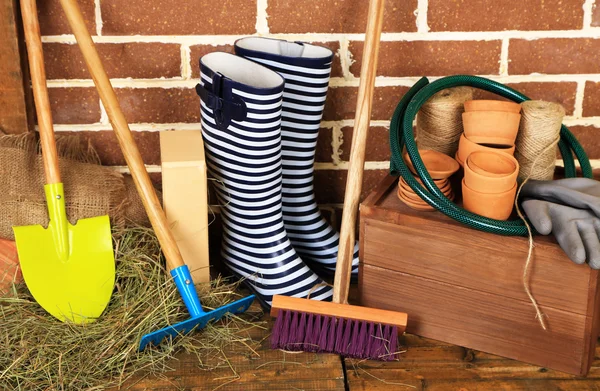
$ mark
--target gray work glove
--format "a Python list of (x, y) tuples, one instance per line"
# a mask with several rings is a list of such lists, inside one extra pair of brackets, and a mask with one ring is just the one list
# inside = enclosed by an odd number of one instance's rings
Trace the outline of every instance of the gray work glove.
[(600, 269), (600, 220), (590, 209), (579, 209), (542, 200), (532, 199), (525, 199), (521, 204), (524, 211), (534, 227), (542, 235), (553, 233), (558, 243), (569, 258), (577, 264), (582, 264), (587, 261), (592, 269)]
[(600, 182), (585, 178), (569, 178), (555, 181), (528, 181), (521, 191), (521, 195), (524, 199), (522, 206), (527, 216), (535, 228), (540, 234), (547, 235), (552, 232), (560, 245), (570, 259), (576, 263), (581, 264), (587, 260), (591, 267), (595, 269), (600, 268)]

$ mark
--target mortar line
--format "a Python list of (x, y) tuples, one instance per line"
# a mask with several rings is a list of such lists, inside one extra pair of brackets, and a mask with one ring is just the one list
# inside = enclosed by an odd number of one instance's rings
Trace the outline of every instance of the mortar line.
[(340, 60), (342, 72), (343, 79), (350, 79), (354, 77), (354, 76), (350, 74), (350, 68), (352, 61), (351, 54), (349, 50), (349, 40), (345, 37), (340, 40), (340, 51), (339, 49), (340, 56)]
[(191, 50), (190, 45), (182, 44), (180, 48), (181, 58), (181, 77), (186, 80), (190, 80), (192, 76), (191, 63)]
[(501, 47), (499, 75), (502, 76), (508, 76), (509, 62), (509, 39), (505, 37), (502, 41)]
[[(507, 31), (480, 31), (458, 32), (451, 31), (437, 32), (399, 32), (395, 33), (383, 32), (381, 36), (381, 41), (486, 41), (501, 40), (506, 38), (531, 40), (549, 38), (600, 38), (600, 28), (592, 28), (577, 30), (558, 30), (524, 31), (511, 30)], [(248, 35), (187, 35), (183, 36), (171, 35), (167, 36), (158, 35), (104, 36), (92, 36), (95, 43), (120, 43), (151, 42), (185, 44), (231, 44), (237, 39)], [(365, 34), (347, 33), (310, 33), (296, 34), (286, 33), (272, 34), (268, 33), (268, 25), (260, 27), (263, 32), (267, 28), (267, 33), (258, 33), (281, 39), (319, 42), (338, 41), (345, 38), (351, 41), (364, 41)], [(55, 43), (76, 44), (75, 37), (71, 34), (51, 35), (42, 37), (42, 41), (46, 43)], [(264, 3), (267, 0), (256, 0)], [(265, 18), (261, 24), (266, 22)], [(264, 17), (268, 17), (265, 12)]]
[(577, 120), (583, 117), (583, 107), (585, 90), (585, 86), (586, 82), (584, 81), (578, 81), (577, 86), (575, 100), (574, 116)]
[(584, 30), (591, 29), (592, 20), (594, 3), (595, 0), (585, 0), (584, 4), (582, 6), (584, 14), (583, 17), (583, 24), (582, 29)]
[(98, 36), (102, 36), (102, 32), (103, 24), (101, 8), (100, 0), (94, 0), (95, 10), (95, 14), (96, 34)]
[(332, 153), (331, 157), (332, 159), (332, 163), (337, 166), (341, 161), (341, 157), (342, 151), (341, 147), (343, 144), (343, 134), (341, 130), (341, 125), (337, 124), (332, 127), (332, 143), (331, 141)]
[(99, 97), (100, 116), (99, 123), (105, 125), (110, 125), (110, 121), (109, 120), (108, 115), (101, 99)]
[[(596, 74), (540, 74), (518, 75), (477, 75), (502, 83), (545, 82), (572, 82), (587, 81), (600, 82), (600, 73)], [(115, 88), (194, 88), (198, 81), (197, 78), (184, 79), (180, 76), (172, 78), (159, 78), (149, 79), (115, 78), (110, 80)], [(375, 87), (410, 87), (419, 80), (421, 76), (392, 77), (382, 76), (377, 76), (375, 83)], [(48, 81), (48, 88), (61, 88), (94, 87), (92, 79), (53, 79)], [(329, 84), (330, 88), (347, 87), (358, 87), (360, 79), (349, 75), (348, 78), (338, 77), (331, 78)], [(443, 76), (428, 76), (429, 80), (434, 81)]]
[(419, 33), (429, 33), (428, 18), (428, 0), (418, 0), (417, 8), (416, 13), (416, 26)]
[(267, 12), (268, 6), (267, 0), (257, 0), (257, 18), (255, 27), (258, 35), (268, 35), (269, 33), (268, 16)]

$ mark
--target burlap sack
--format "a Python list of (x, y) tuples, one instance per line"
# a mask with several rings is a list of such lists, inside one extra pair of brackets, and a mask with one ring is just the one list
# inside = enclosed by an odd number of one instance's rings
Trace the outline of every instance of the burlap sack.
[[(57, 145), (60, 169), (65, 192), (66, 206), (68, 219), (73, 223), (80, 219), (109, 214), (113, 228), (129, 225), (148, 225), (148, 218), (131, 180), (126, 181), (123, 175), (108, 167), (98, 165), (98, 156), (90, 145), (83, 145), (78, 137), (57, 137)], [(47, 225), (48, 219), (43, 186), (45, 182), (42, 160), (34, 133), (16, 136), (0, 136), (0, 191), (2, 195), (0, 202), (0, 237), (14, 239), (12, 226), (36, 224)]]

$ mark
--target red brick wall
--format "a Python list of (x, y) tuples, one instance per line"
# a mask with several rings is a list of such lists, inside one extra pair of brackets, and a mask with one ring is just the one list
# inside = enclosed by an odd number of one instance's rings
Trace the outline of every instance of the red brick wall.
[[(159, 179), (160, 165), (157, 131), (168, 129), (199, 129), (198, 98), (193, 89), (198, 77), (197, 60), (202, 54), (216, 50), (232, 51), (231, 45), (238, 37), (255, 34), (322, 43), (337, 51), (331, 86), (318, 147), (316, 181), (319, 202), (330, 212), (341, 203), (351, 140), (354, 110), (366, 20), (367, 0), (177, 0), (79, 0), (98, 46), (150, 171)], [(388, 156), (387, 132), (392, 111), (404, 92), (422, 75), (437, 77), (457, 73), (479, 74), (509, 84), (532, 97), (560, 102), (567, 110), (566, 122), (583, 142), (594, 162), (594, 167), (600, 167), (600, 8), (592, 0), (481, 0), (477, 1), (421, 0), (392, 1), (387, 0), (372, 126), (367, 153), (365, 193), (386, 173)], [(125, 166), (109, 124), (57, 0), (47, 0), (39, 3), (50, 90), (57, 132), (81, 132), (95, 144), (105, 164)]]

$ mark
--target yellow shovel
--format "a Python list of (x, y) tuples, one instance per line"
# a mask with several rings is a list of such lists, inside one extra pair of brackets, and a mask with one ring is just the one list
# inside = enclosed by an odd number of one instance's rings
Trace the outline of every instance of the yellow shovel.
[(13, 227), (22, 273), (28, 288), (35, 299), (48, 313), (64, 322), (85, 323), (93, 321), (100, 316), (108, 304), (114, 287), (115, 265), (109, 216), (104, 216), (82, 219), (72, 226), (67, 219), (63, 186), (61, 181), (46, 82), (39, 26), (35, 0), (21, 0), (21, 7), (37, 116), (46, 178), (45, 193), (50, 222), (47, 228), (38, 225)]

